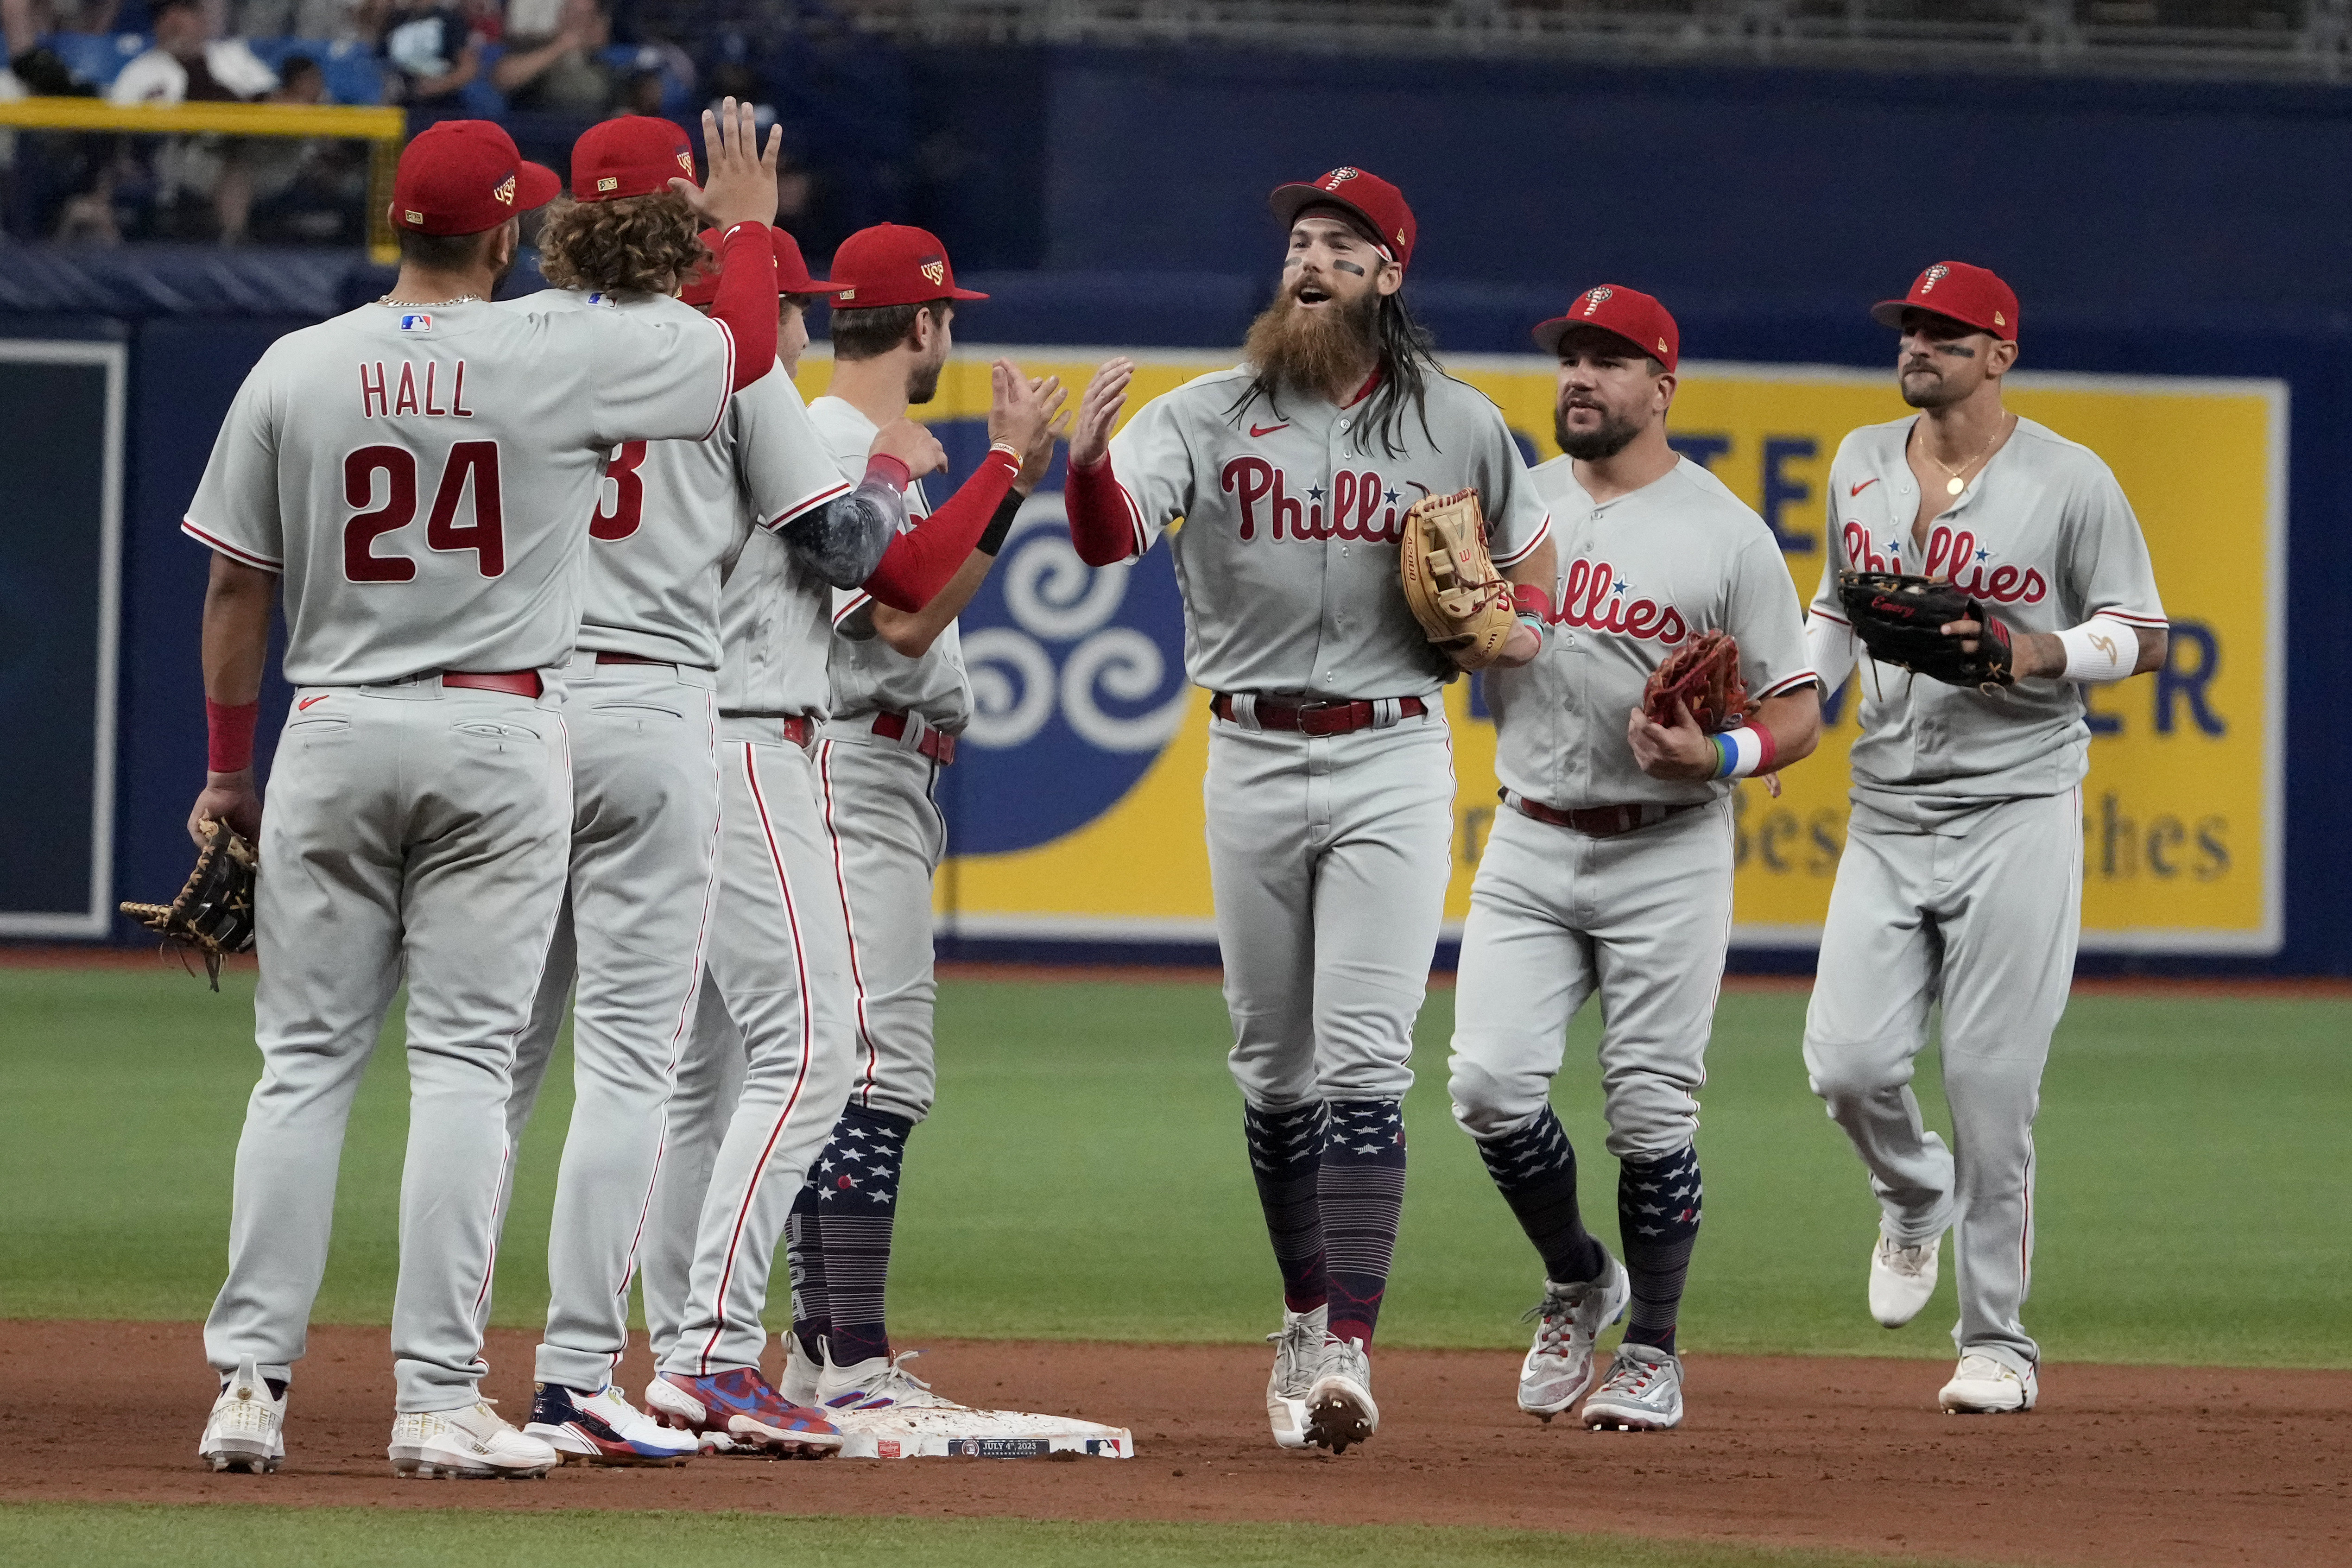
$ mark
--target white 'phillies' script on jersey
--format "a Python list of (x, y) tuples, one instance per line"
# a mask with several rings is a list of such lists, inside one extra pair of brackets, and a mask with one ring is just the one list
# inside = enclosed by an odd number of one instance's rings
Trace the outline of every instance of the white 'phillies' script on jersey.
[[(707, 440), (625, 441), (612, 453), (590, 525), (580, 647), (709, 669), (720, 664), (720, 591), (754, 524), (772, 530), (850, 490), (826, 456), (793, 385), (779, 366), (733, 397), (727, 416)], [(701, 314), (672, 297), (547, 289), (504, 308), (546, 314), (599, 310), (658, 321)]]
[(1219, 692), (1300, 693), (1317, 699), (1428, 697), (1455, 672), (1414, 620), (1400, 587), (1398, 542), (1405, 512), (1421, 498), (1475, 488), (1488, 522), (1490, 552), (1500, 569), (1522, 561), (1543, 539), (1549, 523), (1498, 407), (1475, 389), (1432, 370), (1427, 382), (1426, 425), (1408, 403), (1394, 430), (1395, 456), (1362, 417), (1372, 383), (1343, 409), (1318, 395), (1285, 390), (1276, 405), (1246, 396), (1254, 373), (1241, 366), (1203, 375), (1142, 405), (1109, 444), (1114, 473), (1129, 500), (1139, 555), (1178, 518), (1184, 519), (1170, 546), (1186, 610), (1186, 672), (1192, 683)]
[[(918, 713), (930, 728), (959, 735), (970, 723), (972, 698), (957, 623), (950, 621), (921, 658), (909, 659), (872, 632), (871, 595), (861, 589), (835, 591), (832, 619), (839, 635), (831, 652), (832, 712), (845, 717), (887, 711)], [(810, 404), (811, 416), (842, 473), (862, 476), (877, 426), (845, 399), (826, 395)], [(919, 524), (929, 510), (920, 480), (916, 480), (907, 489), (908, 528)]]
[(1558, 615), (1538, 658), (1523, 668), (1492, 668), (1484, 677), (1498, 730), (1496, 765), (1499, 782), (1522, 796), (1562, 809), (1643, 803), (1697, 804), (1728, 792), (1728, 781), (1655, 779), (1640, 770), (1626, 736), (1628, 721), (1652, 673), (1692, 637), (1709, 630), (1727, 631), (1739, 645), (1743, 678), (1752, 701), (1788, 692), (1811, 681), (1799, 594), (1767, 524), (1706, 468), (1685, 458), (1653, 484), (1597, 506), (1575, 478), (1572, 461), (1563, 455), (1531, 470), (1533, 487), (1549, 504), (1561, 571)]
[[(1920, 497), (1906, 455), (1914, 418), (1858, 428), (1843, 438), (1830, 470), (1827, 560), (1811, 613), (1843, 626), (1836, 574), (1844, 569), (1907, 573), (1950, 580), (1986, 605), (2011, 630), (2054, 634), (2101, 613), (2135, 626), (2167, 626), (2147, 550), (2135, 515), (2111, 470), (2094, 452), (2024, 418), (1956, 501), (1932, 521), (1923, 546), (1913, 531)], [(1863, 731), (1851, 752), (1856, 791), (1971, 801), (2053, 795), (2072, 789), (2086, 773), (2089, 736), (2080, 689), (2071, 682), (2036, 679), (1989, 694), (1874, 664), (1864, 656), (1856, 671)]]
[(662, 318), (616, 311), (521, 312), (478, 300), (430, 306), (369, 305), (278, 339), (251, 372), (233, 403), (183, 527), (194, 537), (237, 561), (283, 574), (287, 679), (297, 686), (369, 684), (444, 670), (504, 671), (563, 664), (581, 628), (581, 563), (609, 453), (623, 441), (705, 438), (726, 415), (734, 367), (731, 333), (689, 310)]

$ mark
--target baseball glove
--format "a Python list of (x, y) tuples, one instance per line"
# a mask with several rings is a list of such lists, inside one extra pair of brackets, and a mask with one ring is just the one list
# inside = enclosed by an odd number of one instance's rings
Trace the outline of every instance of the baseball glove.
[[(1853, 628), (1874, 660), (1958, 686), (1974, 687), (1990, 693), (2012, 683), (2009, 630), (1982, 605), (1949, 583), (1909, 574), (1844, 571), (1838, 577), (1838, 595)], [(1942, 627), (1955, 620), (1972, 620), (1985, 627), (1974, 652), (1963, 651), (1963, 638), (1945, 636)]]
[(1675, 723), (1676, 700), (1685, 705), (1701, 731), (1711, 734), (1738, 726), (1756, 710), (1747, 694), (1737, 641), (1727, 632), (1713, 629), (1686, 639), (1648, 679), (1643, 695), (1643, 711), (1652, 722), (1669, 727)]
[(223, 822), (206, 817), (200, 826), (205, 837), (194, 867), (178, 896), (168, 905), (122, 901), (119, 910), (159, 935), (166, 947), (175, 942), (202, 955), (213, 991), (219, 991), (218, 976), (224, 956), (250, 951), (254, 945), (257, 860), (250, 845)]
[(1496, 570), (1487, 548), (1486, 525), (1476, 490), (1465, 489), (1442, 497), (1427, 497), (1412, 505), (1402, 521), (1400, 572), (1406, 602), (1431, 642), (1465, 668), (1482, 668), (1495, 662), (1517, 622), (1510, 586)]

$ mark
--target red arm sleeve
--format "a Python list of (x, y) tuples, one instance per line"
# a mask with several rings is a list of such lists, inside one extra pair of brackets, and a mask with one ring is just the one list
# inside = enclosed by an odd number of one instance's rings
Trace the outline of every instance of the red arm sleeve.
[(1019, 473), (1019, 461), (1003, 447), (992, 447), (983, 464), (946, 501), (914, 528), (894, 537), (864, 588), (877, 601), (908, 615), (919, 612), (945, 587), (974, 548)]
[(779, 309), (772, 240), (765, 225), (746, 221), (729, 229), (720, 240), (721, 278), (709, 314), (727, 327), (735, 344), (735, 369), (731, 391), (740, 391), (770, 372), (776, 361)]
[(1071, 463), (1066, 473), (1066, 501), (1074, 548), (1088, 566), (1101, 567), (1131, 558), (1139, 553), (1131, 504), (1116, 477), (1108, 454), (1099, 463), (1085, 468)]

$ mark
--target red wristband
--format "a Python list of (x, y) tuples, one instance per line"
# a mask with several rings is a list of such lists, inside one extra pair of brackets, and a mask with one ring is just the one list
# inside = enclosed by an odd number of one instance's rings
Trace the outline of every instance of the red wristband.
[(207, 698), (205, 703), (208, 740), (208, 769), (215, 773), (235, 773), (251, 767), (253, 752), (253, 740), (258, 718), (258, 700), (241, 705), (224, 705)]
[(1538, 584), (1514, 584), (1512, 595), (1515, 611), (1522, 616), (1533, 616), (1540, 625), (1549, 625), (1555, 617), (1549, 594)]
[(1777, 753), (1777, 746), (1772, 731), (1767, 727), (1751, 720), (1746, 725), (1758, 739), (1759, 745), (1759, 757), (1754, 771), (1758, 776), (1773, 771)]
[(886, 453), (877, 453), (870, 456), (866, 471), (866, 478), (879, 480), (897, 489), (903, 490), (912, 480), (911, 468), (897, 458)]

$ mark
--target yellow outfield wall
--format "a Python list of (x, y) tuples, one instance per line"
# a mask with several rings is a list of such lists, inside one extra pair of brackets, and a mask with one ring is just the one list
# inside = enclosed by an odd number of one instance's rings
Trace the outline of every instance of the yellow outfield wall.
[[(2165, 669), (2093, 694), (2092, 770), (2084, 788), (2086, 950), (2264, 952), (2278, 948), (2286, 388), (2280, 383), (2017, 374), (2010, 379), (2009, 406), (2091, 447), (2111, 465), (2140, 517), (2175, 634)], [(1202, 833), (1206, 694), (1160, 697), (1132, 670), (1132, 695), (1160, 704), (1166, 733), (1118, 793), (1015, 847), (955, 855), (939, 882), (941, 928), (967, 935), (1194, 940), (1213, 930)], [(1822, 572), (1828, 465), (1846, 430), (1903, 415), (1890, 374), (1823, 367), (1691, 363), (1685, 362), (1670, 426), (1678, 447), (1706, 465), (1773, 526), (1800, 593), (1809, 601)], [(1858, 730), (1852, 685), (1833, 701), (1821, 752), (1786, 774), (1777, 801), (1754, 781), (1739, 784), (1736, 942), (1807, 947), (1817, 941), (1845, 827), (1846, 753)], [(1469, 680), (1447, 689), (1459, 786), (1448, 921), (1458, 923), (1496, 804), (1493, 731)], [(1535, 356), (1451, 359), (1449, 368), (1493, 397), (1538, 459), (1551, 456), (1552, 365)], [(961, 350), (924, 416), (944, 428), (986, 415), (988, 353), (1011, 353), (1032, 374), (1058, 374), (1076, 389), (1109, 350)], [(1010, 768), (1042, 790), (1088, 764), (1082, 738), (1049, 726), (992, 752), (987, 722), (975, 722), (973, 801), (992, 799), (984, 770)], [(1043, 517), (1025, 522), (1005, 559), (1074, 602), (1082, 568)], [(1130, 407), (1231, 357), (1126, 350), (1139, 364)], [(1146, 560), (1119, 604), (1145, 620), (1159, 562)], [(1171, 693), (1181, 654), (1162, 608), (1153, 636)], [(974, 660), (983, 721), (1012, 687)], [(1038, 599), (1018, 580), (1007, 586), (1008, 625)], [(803, 392), (821, 392), (828, 367), (818, 358), (803, 369)], [(1087, 713), (1063, 664), (1060, 689)]]

